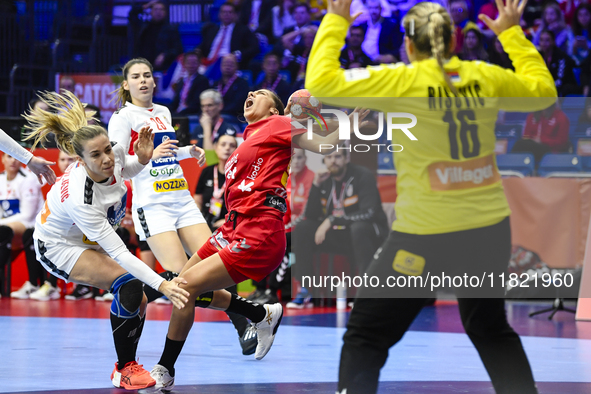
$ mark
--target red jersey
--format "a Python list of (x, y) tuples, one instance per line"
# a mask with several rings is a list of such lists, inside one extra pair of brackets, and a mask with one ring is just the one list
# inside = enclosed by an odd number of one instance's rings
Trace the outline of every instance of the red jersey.
[(542, 143), (550, 147), (554, 153), (566, 152), (569, 144), (569, 136), (570, 122), (566, 114), (561, 110), (556, 108), (548, 118), (544, 112), (537, 120), (533, 113), (529, 114), (527, 118), (523, 133), (523, 137)]
[(292, 147), (292, 135), (304, 134), (305, 129), (296, 129), (292, 131), (291, 118), (284, 116), (274, 115), (249, 125), (243, 133), (244, 141), (234, 152), (228, 160), (225, 167), (226, 189), (225, 197), (228, 211), (235, 211), (243, 215), (252, 216), (263, 214), (273, 215), (281, 219), (286, 211), (286, 186), (288, 175), (288, 167), (293, 152)]

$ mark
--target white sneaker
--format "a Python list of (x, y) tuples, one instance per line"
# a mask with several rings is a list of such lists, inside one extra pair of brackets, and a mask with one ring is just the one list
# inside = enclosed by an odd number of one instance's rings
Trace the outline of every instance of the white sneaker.
[(38, 290), (38, 286), (34, 286), (28, 281), (26, 281), (20, 289), (11, 293), (10, 296), (11, 298), (22, 299), (29, 299), (31, 293), (32, 293)]
[(161, 365), (156, 364), (150, 373), (150, 376), (156, 381), (156, 385), (152, 388), (160, 391), (167, 392), (171, 391), (174, 387), (174, 377), (170, 376), (168, 369)]
[(60, 290), (53, 287), (50, 283), (46, 281), (38, 290), (30, 294), (30, 298), (35, 300), (42, 301), (55, 300), (60, 298)]
[(108, 292), (106, 292), (103, 294), (95, 297), (96, 302), (97, 301), (104, 301), (108, 302), (113, 301), (114, 297), (112, 293)]
[(153, 301), (155, 305), (156, 304), (164, 304), (164, 305), (168, 304), (172, 304), (172, 302), (167, 298), (163, 296)]
[(261, 360), (268, 353), (273, 343), (275, 334), (281, 322), (283, 313), (283, 307), (280, 303), (266, 304), (264, 306), (267, 312), (266, 317), (261, 322), (254, 324), (257, 331), (258, 343), (255, 354), (255, 360)]

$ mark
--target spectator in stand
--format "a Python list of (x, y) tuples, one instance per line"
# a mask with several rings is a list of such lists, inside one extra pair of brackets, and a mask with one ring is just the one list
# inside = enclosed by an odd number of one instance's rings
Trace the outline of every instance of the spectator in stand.
[(349, 30), (349, 36), (347, 40), (347, 43), (341, 52), (339, 60), (342, 68), (347, 69), (365, 67), (373, 64), (371, 58), (363, 51), (362, 47), (365, 37), (365, 30), (359, 26), (351, 26)]
[(251, 32), (247, 26), (238, 21), (238, 16), (236, 7), (233, 3), (226, 2), (220, 7), (219, 14), (220, 25), (209, 23), (204, 26), (202, 32), (202, 41), (200, 48), (205, 58), (202, 62), (207, 66), (212, 65), (219, 59), (228, 54), (233, 54), (239, 63), (241, 68), (247, 68), (250, 61), (253, 58), (260, 52), (259, 42), (255, 35)]
[(327, 1), (325, 0), (310, 0), (309, 2), (311, 9), (311, 14), (313, 19), (319, 21), (323, 18), (327, 11)]
[(523, 21), (525, 25), (525, 29), (533, 29), (533, 34), (542, 22), (542, 14), (544, 6), (544, 0), (529, 0), (524, 10), (523, 17)]
[(222, 58), (221, 65), (221, 79), (215, 82), (213, 85), (220, 93), (224, 102), (224, 106), (221, 113), (235, 118), (243, 115), (243, 104), (248, 95), (249, 89), (248, 83), (245, 79), (241, 78), (238, 72), (238, 60), (234, 54), (227, 54)]
[(202, 113), (199, 119), (199, 124), (193, 130), (191, 134), (191, 144), (196, 144), (204, 149), (208, 150), (215, 149), (214, 141), (218, 140), (223, 135), (227, 135), (235, 137), (240, 133), (236, 126), (228, 122), (221, 117), (221, 112), (224, 106), (223, 100), (219, 91), (213, 89), (209, 89), (201, 93), (200, 97)]
[(304, 81), (308, 59), (317, 31), (317, 26), (309, 26), (311, 27), (302, 30), (302, 40), (293, 47), (293, 51), (289, 57), (285, 57), (283, 62), (288, 61), (286, 68), (290, 71), (292, 80), (297, 84)]
[(587, 3), (583, 3), (578, 6), (575, 13), (575, 16), (572, 22), (572, 30), (574, 37), (573, 41), (568, 53), (575, 61), (579, 66), (589, 54), (589, 49), (591, 46), (591, 5)]
[(569, 139), (569, 130), (570, 122), (567, 116), (556, 103), (544, 110), (534, 112), (528, 115), (523, 132), (522, 139), (518, 140), (513, 147), (512, 152), (529, 152), (534, 155), (536, 163), (539, 163), (545, 154), (550, 153), (567, 153), (570, 146)]
[(285, 31), (294, 27), (297, 25), (295, 20), (293, 16), (293, 11), (296, 1), (294, 0), (278, 0), (278, 5), (274, 6), (272, 10), (273, 16), (273, 32), (275, 39), (280, 39), (283, 35)]
[(180, 115), (193, 115), (201, 113), (200, 94), (204, 91), (210, 88), (209, 80), (198, 72), (200, 64), (199, 54), (194, 52), (188, 52), (184, 54), (183, 62), (183, 66), (186, 72), (186, 76), (178, 82), (174, 88), (175, 94), (170, 107), (171, 112)]
[(453, 0), (450, 5), (450, 12), (455, 28), (455, 34), (456, 40), (455, 53), (457, 54), (461, 53), (463, 46), (464, 38), (464, 34), (463, 30), (470, 21), (469, 17), (470, 15), (470, 11), (466, 0)]
[(555, 81), (559, 98), (571, 94), (578, 94), (580, 90), (575, 77), (573, 70), (575, 63), (567, 54), (555, 46), (554, 32), (545, 30), (540, 33), (540, 44), (539, 49), (542, 56)]
[(279, 73), (280, 63), (280, 59), (276, 54), (271, 52), (265, 55), (262, 66), (264, 74), (264, 78), (255, 88), (255, 90), (266, 89), (273, 91), (279, 96), (282, 102), (287, 102), (291, 92), (291, 87)]
[[(375, 176), (368, 169), (349, 162), (348, 154), (340, 150), (325, 156), (323, 160), (327, 170), (316, 174), (304, 210), (304, 219), (296, 223), (293, 233), (294, 250), (296, 262), (300, 266), (302, 275), (313, 275), (314, 254), (318, 252), (338, 253), (350, 256), (352, 271), (357, 267), (357, 275), (363, 275), (375, 252), (385, 239), (389, 231), (387, 218), (383, 210)], [(298, 294), (295, 301), (299, 298), (308, 298), (309, 294)]]
[(490, 47), (489, 54), (489, 62), (500, 66), (509, 69), (514, 70), (513, 65), (508, 55), (504, 50), (501, 43), (495, 35), (495, 39), (492, 46)]
[(565, 18), (565, 22), (570, 25), (574, 20), (577, 7), (581, 4), (587, 3), (588, 0), (562, 0), (558, 2), (559, 6)]
[[(481, 6), (480, 10), (478, 11), (478, 15), (483, 14), (489, 17), (490, 19), (495, 20), (499, 14), (498, 9), (496, 4), (496, 0), (490, 0), (489, 2)], [(488, 27), (485, 23), (478, 19), (478, 26), (481, 30), (482, 34), (490, 40), (495, 36), (494, 32), (490, 29)]]
[(393, 63), (397, 62), (399, 57), (399, 50), (402, 44), (403, 38), (403, 34), (400, 28), (400, 23), (395, 19), (382, 16), (382, 7), (379, 0), (367, 0), (366, 4), (369, 15), (368, 21), (360, 25), (365, 32), (365, 38), (362, 45), (363, 51), (370, 57), (373, 62), (382, 64)]
[(460, 60), (475, 60), (488, 61), (489, 56), (484, 47), (483, 40), (483, 36), (480, 30), (476, 24), (469, 22), (463, 30), (464, 40), (462, 50), (459, 55)]
[(261, 43), (269, 44), (269, 41), (274, 41), (273, 28), (273, 14), (272, 10), (276, 3), (274, 0), (244, 0), (241, 5), (240, 12), (240, 22), (248, 27), (257, 37)]
[[(350, 14), (353, 15), (358, 12), (362, 12), (359, 16), (353, 23), (354, 25), (358, 25), (363, 23), (367, 23), (371, 18), (370, 12), (367, 0), (353, 0), (351, 4), (350, 10)], [(392, 7), (387, 0), (379, 0), (381, 7), (381, 11), (380, 15), (385, 18), (391, 18), (394, 16), (392, 11)]]
[(6, 153), (2, 153), (2, 162), (4, 170), (0, 175), (0, 272), (4, 272), (4, 266), (11, 263), (12, 250), (25, 249), (29, 279), (18, 291), (10, 293), (11, 298), (27, 299), (36, 294), (35, 299), (42, 300), (56, 299), (60, 297), (59, 289), (47, 282), (43, 267), (36, 261), (34, 249), (31, 256), (31, 248), (33, 244), (32, 236), (34, 229), (36, 215), (42, 208), (44, 202), (40, 184), (33, 173), (24, 169), (19, 161)]
[(218, 158), (218, 163), (204, 168), (200, 175), (198, 183), (193, 196), (198, 207), (201, 211), (205, 219), (211, 230), (214, 231), (224, 224), (227, 211), (224, 197), (225, 191), (225, 165), (227, 160), (236, 149), (238, 145), (236, 138), (230, 135), (222, 134), (215, 141), (213, 145), (216, 155)]
[[(59, 87), (60, 92), (63, 90), (69, 91), (75, 94), (75, 83), (74, 78), (68, 75), (60, 76)], [(42, 100), (38, 100), (36, 101), (40, 101)]]
[[(154, 67), (156, 71), (166, 71), (174, 61), (178, 55), (183, 54), (183, 47), (180, 35), (177, 26), (170, 24), (168, 17), (168, 8), (165, 2), (160, 0), (153, 0), (145, 4), (133, 6), (128, 17), (129, 21), (129, 25), (134, 34), (135, 40), (135, 50), (134, 56), (146, 58)], [(147, 22), (143, 20), (142, 13), (148, 10), (149, 8), (151, 19)]]
[(311, 20), (311, 13), (310, 6), (306, 3), (297, 3), (293, 9), (293, 15), (296, 22), (296, 25), (285, 30), (281, 39), (282, 46), (288, 51), (283, 55), (288, 57), (294, 49), (294, 47), (302, 41), (302, 35), (306, 32), (312, 29), (317, 30), (319, 23)]
[(542, 22), (539, 28), (533, 38), (532, 42), (537, 46), (541, 46), (541, 34), (545, 31), (551, 31), (554, 37), (554, 46), (558, 48), (564, 53), (568, 53), (572, 45), (573, 35), (569, 26), (565, 24), (564, 15), (557, 3), (549, 3), (545, 5), (543, 13)]

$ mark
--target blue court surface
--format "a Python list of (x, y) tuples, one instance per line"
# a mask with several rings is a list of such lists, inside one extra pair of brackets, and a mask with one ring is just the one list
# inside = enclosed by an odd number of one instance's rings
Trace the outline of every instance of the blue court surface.
[[(195, 324), (176, 366), (176, 393), (335, 393), (340, 353), (348, 312), (338, 312), (332, 308), (315, 308), (304, 311), (287, 311), (271, 351), (262, 361), (256, 361), (253, 356), (242, 356), (234, 327), (218, 311)], [(125, 390), (113, 388), (109, 378), (116, 358), (112, 341), (107, 304), (90, 300), (71, 302), (61, 300), (52, 302), (19, 301), (2, 298), (0, 304), (0, 346), (2, 358), (0, 365), (0, 392), (51, 393), (124, 393)], [(495, 393), (474, 347), (462, 330), (456, 305), (452, 302), (438, 302), (435, 306), (425, 307), (403, 340), (391, 349), (389, 359), (381, 374), (380, 393)], [(548, 306), (549, 302), (508, 303), (507, 309), (510, 322), (520, 335), (531, 363), (540, 393), (591, 393), (591, 322), (575, 322), (574, 315), (560, 311), (550, 322), (545, 315), (529, 318), (528, 313)], [(149, 370), (159, 359), (167, 331), (170, 305), (150, 305), (146, 324), (138, 350), (139, 362)], [(50, 317), (62, 316), (65, 308), (72, 317)], [(90, 315), (102, 316), (98, 318), (82, 317)], [(211, 312), (198, 310), (197, 315)], [(152, 315), (161, 320), (150, 320)]]

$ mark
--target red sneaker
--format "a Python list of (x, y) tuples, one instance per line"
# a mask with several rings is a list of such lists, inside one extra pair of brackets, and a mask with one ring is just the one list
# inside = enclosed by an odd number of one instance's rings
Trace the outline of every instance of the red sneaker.
[(127, 363), (122, 370), (117, 370), (117, 363), (115, 363), (115, 368), (111, 375), (111, 379), (114, 386), (118, 388), (123, 388), (129, 390), (135, 390), (150, 387), (155, 385), (156, 381), (151, 377), (149, 372), (143, 368), (143, 365), (139, 365), (135, 360)]

